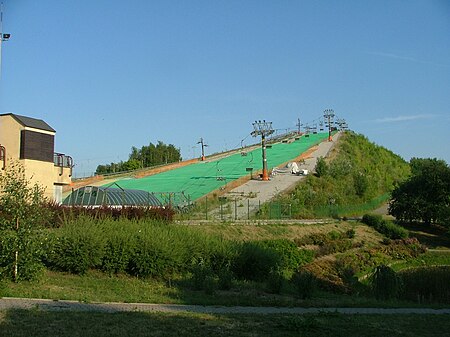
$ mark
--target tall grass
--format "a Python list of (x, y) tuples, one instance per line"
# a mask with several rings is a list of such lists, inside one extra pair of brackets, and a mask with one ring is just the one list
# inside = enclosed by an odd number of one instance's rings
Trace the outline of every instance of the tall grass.
[(108, 219), (97, 220), (86, 216), (82, 216), (74, 220), (70, 220), (61, 228), (49, 230), (48, 238), (45, 243), (43, 260), (48, 268), (80, 274), (86, 273), (90, 269), (96, 269), (110, 274), (123, 273), (143, 278), (149, 277), (170, 280), (177, 276), (187, 276), (194, 273), (194, 277), (209, 274), (223, 287), (228, 287), (230, 278), (263, 281), (275, 271), (279, 271), (288, 279), (301, 263), (311, 262), (313, 254), (309, 251), (299, 250), (293, 242), (286, 240), (270, 240), (253, 243), (225, 240), (218, 236), (208, 235), (185, 226), (173, 225), (162, 222), (123, 219), (119, 221)]
[(404, 287), (403, 288), (402, 298), (415, 301), (422, 303), (427, 302), (431, 303), (438, 302), (450, 304), (450, 266), (433, 266), (431, 267), (422, 267), (400, 271), (399, 274), (403, 282)]
[(390, 193), (386, 193), (382, 195), (360, 204), (348, 205), (330, 205), (320, 206), (314, 209), (314, 214), (320, 217), (329, 217), (356, 216), (377, 208), (386, 202), (390, 199)]
[(284, 203), (291, 204), (293, 216), (298, 218), (316, 216), (335, 217), (342, 216), (357, 215), (377, 207), (389, 198), (389, 194), (393, 190), (395, 183), (406, 178), (409, 173), (409, 166), (404, 160), (390, 151), (370, 142), (364, 136), (349, 132), (345, 132), (342, 136), (330, 160), (325, 163), (327, 170), (322, 170), (320, 175), (310, 175), (304, 180), (288, 195), (279, 197), (277, 201)]

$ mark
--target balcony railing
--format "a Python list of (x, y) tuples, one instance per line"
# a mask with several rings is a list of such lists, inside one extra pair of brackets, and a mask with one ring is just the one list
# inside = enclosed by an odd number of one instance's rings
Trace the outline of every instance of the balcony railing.
[(72, 175), (72, 170), (73, 166), (74, 166), (72, 157), (61, 153), (54, 153), (54, 164), (56, 167), (60, 167), (60, 171), (59, 175), (61, 176), (63, 173), (63, 169), (65, 168), (69, 168), (70, 172), (69, 177), (73, 176)]

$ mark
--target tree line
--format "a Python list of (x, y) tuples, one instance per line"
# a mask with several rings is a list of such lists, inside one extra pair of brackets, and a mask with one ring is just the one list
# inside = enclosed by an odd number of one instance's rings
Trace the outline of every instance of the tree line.
[(147, 146), (143, 146), (139, 149), (134, 146), (131, 148), (131, 152), (127, 161), (122, 161), (115, 163), (113, 162), (109, 164), (99, 165), (96, 170), (96, 175), (127, 171), (170, 163), (177, 162), (182, 160), (180, 149), (175, 147), (173, 144), (165, 145), (162, 141), (158, 141), (156, 145), (151, 143)]

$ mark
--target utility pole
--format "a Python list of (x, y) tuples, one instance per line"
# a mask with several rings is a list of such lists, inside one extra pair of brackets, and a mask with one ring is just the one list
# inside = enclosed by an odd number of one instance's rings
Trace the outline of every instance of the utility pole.
[(3, 33), (3, 3), (4, 2), (0, 3), (0, 80), (1, 78), (2, 60), (2, 43), (8, 41), (11, 36), (9, 33)]
[(209, 145), (205, 144), (203, 138), (202, 139), (201, 137), (199, 142), (197, 142), (197, 144), (201, 144), (202, 154), (201, 161), (205, 161), (205, 155), (204, 148), (208, 146)]
[(250, 134), (254, 137), (261, 136), (263, 167), (262, 180), (264, 181), (268, 181), (269, 177), (267, 167), (266, 149), (265, 140), (266, 136), (268, 136), (274, 133), (274, 131), (272, 127), (272, 122), (267, 122), (264, 120), (262, 121), (260, 120), (253, 123), (252, 124), (255, 130)]
[(331, 137), (332, 129), (332, 125), (334, 122), (335, 113), (334, 112), (332, 109), (328, 109), (324, 110), (324, 117), (327, 122), (327, 125), (329, 129), (329, 133), (328, 140), (330, 143), (332, 140), (332, 135)]

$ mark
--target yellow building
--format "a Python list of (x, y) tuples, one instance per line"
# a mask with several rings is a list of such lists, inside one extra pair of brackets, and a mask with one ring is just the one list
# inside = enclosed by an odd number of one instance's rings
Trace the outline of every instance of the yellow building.
[(43, 120), (17, 115), (12, 113), (0, 114), (0, 169), (8, 169), (8, 161), (15, 160), (20, 162), (24, 167), (26, 178), (30, 180), (32, 183), (36, 183), (45, 188), (45, 196), (58, 202), (62, 202), (62, 192), (63, 186), (71, 184), (71, 180), (73, 161), (71, 157), (63, 154), (54, 152), (54, 139), (56, 131)]

